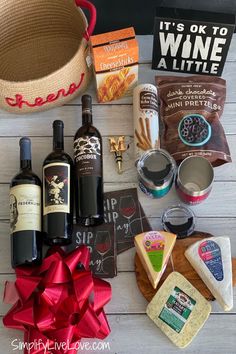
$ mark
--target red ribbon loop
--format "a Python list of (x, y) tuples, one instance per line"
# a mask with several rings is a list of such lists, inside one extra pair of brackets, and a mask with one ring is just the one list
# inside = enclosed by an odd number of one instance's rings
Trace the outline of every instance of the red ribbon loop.
[[(5, 282), (4, 302), (9, 303), (15, 302), (13, 306), (3, 318), (3, 322), (6, 327), (22, 330), (25, 332), (24, 340), (29, 343), (38, 343), (38, 345), (29, 349), (25, 348), (25, 353), (30, 354), (44, 354), (46, 345), (50, 348), (49, 352), (56, 354), (73, 354), (77, 351), (73, 349), (80, 342), (81, 338), (93, 338), (104, 339), (110, 332), (109, 325), (103, 307), (111, 300), (111, 289), (110, 284), (100, 279), (93, 277), (89, 269), (90, 255), (88, 248), (85, 246), (81, 246), (67, 255), (63, 250), (57, 248), (50, 250), (50, 254), (44, 259), (41, 266), (29, 268), (25, 267), (18, 267), (16, 271), (16, 279), (15, 283)], [(76, 268), (79, 263), (84, 267), (81, 271)], [(67, 345), (59, 345), (63, 343)]]

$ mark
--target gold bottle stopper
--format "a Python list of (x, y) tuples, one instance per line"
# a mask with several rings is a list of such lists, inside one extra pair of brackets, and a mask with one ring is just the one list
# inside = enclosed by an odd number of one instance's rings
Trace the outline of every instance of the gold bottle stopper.
[(114, 154), (118, 169), (118, 173), (120, 174), (123, 172), (122, 167), (123, 158), (122, 154), (127, 150), (127, 147), (125, 143), (125, 136), (121, 136), (116, 139), (116, 137), (111, 137), (109, 138), (110, 146), (110, 152)]

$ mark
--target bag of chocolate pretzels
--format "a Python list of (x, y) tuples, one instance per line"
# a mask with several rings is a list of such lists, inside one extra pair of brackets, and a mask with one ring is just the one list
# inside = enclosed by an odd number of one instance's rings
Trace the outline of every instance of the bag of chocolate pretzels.
[(161, 147), (169, 152), (178, 163), (188, 156), (193, 155), (203, 156), (209, 160), (213, 166), (218, 166), (231, 161), (230, 153), (224, 130), (220, 122), (220, 118), (223, 112), (226, 95), (226, 82), (221, 78), (209, 76), (190, 76), (186, 77), (172, 76), (164, 76), (155, 78), (158, 90), (160, 103), (160, 115), (163, 125), (161, 137)]

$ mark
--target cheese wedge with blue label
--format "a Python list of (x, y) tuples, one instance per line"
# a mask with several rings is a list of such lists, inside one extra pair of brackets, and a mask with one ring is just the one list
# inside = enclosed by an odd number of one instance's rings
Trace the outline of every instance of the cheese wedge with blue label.
[(229, 237), (211, 237), (197, 242), (189, 247), (185, 252), (185, 256), (214, 296), (224, 311), (230, 311), (233, 307), (233, 297), (232, 274), (231, 246)]
[(161, 277), (164, 272), (176, 240), (176, 235), (174, 234), (163, 231), (149, 231), (135, 236), (134, 243), (139, 257), (142, 264), (153, 287), (156, 288), (159, 281)]

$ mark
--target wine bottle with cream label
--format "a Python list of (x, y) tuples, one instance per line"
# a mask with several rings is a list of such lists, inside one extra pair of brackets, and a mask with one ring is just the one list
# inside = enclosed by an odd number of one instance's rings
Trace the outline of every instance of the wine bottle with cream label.
[(10, 184), (10, 222), (11, 244), (12, 265), (14, 268), (21, 265), (27, 265), (40, 264), (42, 257), (42, 246), (41, 223), (41, 182), (37, 175), (32, 172), (31, 163), (31, 142), (29, 138), (25, 137), (20, 140), (20, 171), (12, 180)]
[(53, 121), (53, 151), (45, 158), (43, 166), (43, 227), (45, 242), (49, 245), (65, 245), (71, 243), (73, 227), (73, 161), (69, 155), (64, 152), (64, 133), (63, 135), (64, 123), (60, 120)]

